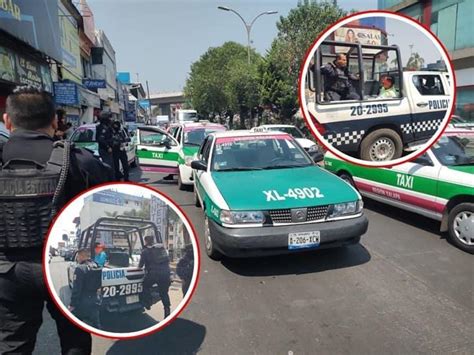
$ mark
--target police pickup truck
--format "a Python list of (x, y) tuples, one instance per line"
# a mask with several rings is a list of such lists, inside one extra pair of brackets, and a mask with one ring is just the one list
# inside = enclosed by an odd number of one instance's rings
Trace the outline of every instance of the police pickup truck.
[[(426, 71), (405, 71), (401, 62), (400, 49), (395, 45), (374, 45), (329, 41), (324, 41), (315, 52), (314, 64), (308, 71), (307, 86), (313, 94), (306, 97), (307, 107), (312, 125), (333, 148), (354, 157), (369, 161), (387, 161), (396, 159), (432, 138), (437, 130), (448, 120), (447, 113), (452, 103), (453, 92), (446, 72)], [(351, 99), (335, 101), (325, 90), (324, 76), (320, 69), (334, 60), (339, 52), (347, 55), (347, 67), (352, 77), (339, 78), (346, 85), (349, 81), (352, 91)], [(391, 90), (385, 90), (381, 84), (387, 76), (392, 82)]]
[[(144, 270), (138, 267), (138, 261), (133, 259), (133, 251), (144, 247), (144, 235), (154, 235), (157, 243), (162, 243), (161, 238), (155, 223), (137, 218), (118, 216), (116, 217), (101, 217), (94, 224), (82, 231), (79, 243), (79, 248), (90, 248), (92, 259), (94, 259), (96, 242), (104, 243), (107, 247), (105, 251), (109, 262), (101, 269), (101, 282), (99, 296), (99, 303), (102, 310), (109, 312), (125, 312), (144, 309), (140, 295), (143, 291)], [(73, 288), (73, 278), (77, 262), (73, 261), (68, 268), (68, 285)], [(156, 285), (152, 290), (153, 303), (160, 301)], [(168, 253), (164, 247), (159, 247), (164, 257), (168, 258)]]
[(198, 160), (193, 161), (195, 203), (204, 209), (206, 252), (210, 258), (217, 259), (223, 255), (231, 257), (244, 257), (288, 253), (318, 248), (336, 247), (357, 243), (368, 228), (368, 221), (363, 214), (361, 197), (353, 187), (316, 165), (290, 134), (279, 132), (229, 131), (212, 133), (204, 141), (197, 155)]
[(181, 191), (193, 186), (192, 176), (191, 161), (198, 150), (202, 142), (207, 135), (213, 132), (226, 130), (225, 126), (207, 121), (201, 121), (197, 122), (184, 122), (172, 125), (168, 133), (163, 130), (155, 127), (138, 127), (138, 137), (137, 154), (139, 164), (142, 170), (147, 171), (174, 174), (178, 175), (178, 186)]
[(370, 168), (354, 165), (338, 158), (330, 153), (326, 153), (324, 160), (325, 167), (356, 187), (363, 196), (441, 221), (440, 231), (448, 231), (448, 236), (451, 242), (461, 249), (470, 253), (474, 253), (474, 131), (464, 130), (449, 130), (426, 153), (414, 160), (391, 168)]

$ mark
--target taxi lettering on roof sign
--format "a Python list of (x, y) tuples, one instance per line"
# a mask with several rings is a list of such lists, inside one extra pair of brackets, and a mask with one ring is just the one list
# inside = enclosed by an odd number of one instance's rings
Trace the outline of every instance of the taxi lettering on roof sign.
[(369, 168), (358, 166), (345, 162), (331, 154), (327, 153), (324, 159), (326, 169), (338, 175), (350, 183), (356, 186), (362, 195), (436, 220), (441, 221), (441, 231), (447, 231), (450, 241), (461, 249), (470, 253), (474, 253), (474, 131), (462, 130), (449, 130), (423, 155), (412, 161), (388, 169), (384, 168)]
[(367, 230), (368, 222), (363, 214), (361, 198), (357, 191), (340, 179), (318, 167), (311, 159), (307, 152), (286, 132), (254, 130), (247, 131), (215, 132), (206, 137), (195, 159), (191, 164), (193, 171), (194, 190), (196, 205), (204, 208), (205, 218), (206, 252), (210, 257), (216, 259), (224, 255), (231, 257), (241, 257), (287, 253), (314, 248), (336, 247), (360, 242), (360, 238)]

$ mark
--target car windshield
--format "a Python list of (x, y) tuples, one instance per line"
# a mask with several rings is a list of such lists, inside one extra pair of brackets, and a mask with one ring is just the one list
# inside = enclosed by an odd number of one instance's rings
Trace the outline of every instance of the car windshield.
[(267, 126), (268, 130), (274, 131), (278, 131), (290, 134), (291, 135), (295, 138), (304, 138), (303, 134), (301, 132), (298, 128), (294, 127), (268, 127)]
[(224, 128), (220, 128), (216, 127), (209, 128), (201, 127), (203, 128), (198, 128), (189, 130), (185, 130), (184, 135), (184, 145), (200, 146), (204, 140), (209, 134), (217, 131), (221, 131), (225, 130)]
[(455, 136), (444, 136), (432, 146), (432, 150), (438, 160), (445, 166), (451, 166), (474, 165), (474, 134), (460, 134)]
[(74, 133), (71, 139), (72, 141), (77, 143), (90, 142), (94, 142), (95, 140), (95, 128), (79, 127)]
[(260, 170), (302, 167), (312, 165), (312, 161), (291, 137), (287, 135), (268, 135), (264, 136), (225, 137), (217, 138), (212, 163), (212, 171), (218, 171)]

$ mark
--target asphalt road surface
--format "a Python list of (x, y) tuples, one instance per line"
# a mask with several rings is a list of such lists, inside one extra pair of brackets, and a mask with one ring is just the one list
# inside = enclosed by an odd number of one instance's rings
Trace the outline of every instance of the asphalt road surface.
[[(333, 250), (323, 250), (301, 254), (268, 258), (214, 261), (206, 257), (203, 247), (203, 213), (194, 206), (192, 193), (177, 190), (176, 182), (163, 181), (161, 174), (142, 174), (134, 168), (133, 180), (149, 184), (164, 192), (182, 206), (194, 224), (200, 240), (202, 260), (201, 277), (197, 290), (190, 304), (177, 320), (162, 331), (140, 339), (115, 342), (94, 337), (93, 354), (166, 354), (170, 353), (237, 354), (335, 354), (344, 353), (367, 354), (394, 353), (404, 354), (419, 353), (470, 353), (474, 347), (472, 332), (474, 324), (473, 297), (473, 268), (472, 256), (452, 247), (438, 231), (439, 223), (414, 214), (367, 200), (365, 212), (369, 219), (369, 229), (359, 245)], [(48, 315), (38, 337), (37, 353), (59, 353), (58, 343), (51, 320)]]

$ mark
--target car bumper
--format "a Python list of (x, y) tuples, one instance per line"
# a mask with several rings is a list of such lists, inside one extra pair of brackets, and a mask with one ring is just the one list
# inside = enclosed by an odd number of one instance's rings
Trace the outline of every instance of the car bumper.
[[(226, 256), (233, 257), (246, 257), (282, 254), (335, 247), (358, 243), (362, 235), (367, 232), (368, 224), (368, 219), (363, 215), (359, 217), (343, 220), (317, 223), (296, 225), (266, 227), (246, 228), (225, 228), (210, 220), (209, 223), (210, 232), (216, 249)], [(320, 231), (320, 243), (318, 247), (292, 250), (288, 249), (288, 237), (289, 233), (307, 232)]]
[(181, 178), (182, 185), (183, 184), (187, 185), (191, 185), (193, 184), (192, 175), (192, 171), (193, 169), (189, 166), (182, 164), (180, 164), (179, 167), (179, 171)]

